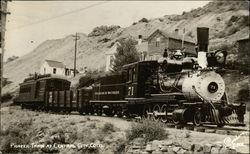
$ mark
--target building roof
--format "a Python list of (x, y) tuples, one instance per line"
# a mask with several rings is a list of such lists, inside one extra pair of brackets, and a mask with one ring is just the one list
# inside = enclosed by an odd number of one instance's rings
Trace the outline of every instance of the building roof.
[(245, 41), (249, 40), (249, 37), (245, 37), (247, 38), (243, 38), (236, 41), (238, 42)]
[(119, 45), (121, 44), (119, 42), (115, 42), (113, 46), (104, 54), (108, 55), (112, 55), (116, 53), (117, 51), (118, 44)]
[(148, 42), (142, 42), (141, 44), (137, 44), (136, 47), (137, 51), (140, 52), (147, 52), (148, 50)]
[(63, 68), (64, 68), (64, 64), (62, 62), (51, 60), (45, 60), (50, 67)]
[[(163, 31), (159, 29), (157, 29), (151, 33), (148, 37), (147, 40), (151, 39), (152, 37), (155, 33), (159, 33), (163, 35), (164, 37), (169, 38), (175, 39), (178, 40), (182, 40), (182, 35), (178, 34), (177, 35), (174, 31), (174, 33), (170, 33)], [(184, 41), (185, 42), (187, 42), (195, 44), (194, 40), (190, 37), (186, 35), (185, 34)]]

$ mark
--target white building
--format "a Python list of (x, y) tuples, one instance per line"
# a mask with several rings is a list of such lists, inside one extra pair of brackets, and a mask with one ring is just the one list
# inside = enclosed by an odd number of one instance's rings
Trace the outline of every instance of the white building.
[(115, 56), (116, 51), (117, 53), (117, 47), (121, 44), (119, 42), (115, 42), (115, 44), (109, 49), (111, 50), (109, 50), (105, 53), (106, 57), (106, 64), (105, 71), (109, 71), (113, 69), (112, 68), (114, 62)]
[(52, 60), (45, 60), (45, 61), (42, 65), (40, 69), (40, 74), (52, 74), (65, 75), (65, 67), (63, 63), (61, 62), (56, 61)]

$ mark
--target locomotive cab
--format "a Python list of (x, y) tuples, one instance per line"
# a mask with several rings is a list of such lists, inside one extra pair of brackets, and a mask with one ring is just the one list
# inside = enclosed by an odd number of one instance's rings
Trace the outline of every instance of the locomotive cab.
[(139, 61), (141, 62), (137, 62), (130, 64), (126, 65), (122, 68), (125, 70), (126, 79), (126, 83), (125, 92), (126, 90), (125, 98), (142, 98), (146, 97), (149, 92), (148, 90), (149, 86), (147, 82), (152, 75), (157, 69), (159, 65), (157, 61)]

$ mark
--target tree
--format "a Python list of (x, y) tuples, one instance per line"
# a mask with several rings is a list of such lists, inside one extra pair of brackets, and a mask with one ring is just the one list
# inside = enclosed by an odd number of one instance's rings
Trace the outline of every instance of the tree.
[(118, 47), (117, 48), (117, 53), (115, 53), (115, 57), (113, 65), (113, 72), (120, 72), (123, 66), (124, 65), (138, 61), (139, 61), (139, 54), (135, 46), (136, 45), (136, 41), (130, 38), (128, 39), (122, 39), (118, 41), (119, 43)]

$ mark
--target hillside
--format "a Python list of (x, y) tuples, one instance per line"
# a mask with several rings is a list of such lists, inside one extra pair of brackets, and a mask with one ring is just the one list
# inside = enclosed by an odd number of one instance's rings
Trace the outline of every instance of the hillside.
[[(118, 26), (114, 26), (110, 28), (104, 27), (94, 29), (92, 33), (88, 35), (82, 33), (78, 33), (80, 37), (78, 43), (77, 64), (77, 68), (80, 70), (86, 67), (89, 69), (100, 69), (104, 67), (105, 63), (105, 53), (118, 38), (131, 37), (136, 38), (140, 35), (146, 37), (156, 29), (161, 29), (168, 32), (172, 32), (176, 29), (181, 29), (185, 28), (188, 36), (196, 38), (196, 28), (203, 26), (210, 28), (210, 44), (212, 46), (219, 42), (234, 42), (237, 40), (248, 36), (249, 34), (248, 22), (249, 14), (248, 2), (245, 1), (231, 2), (216, 1), (218, 2), (210, 2), (204, 7), (195, 9), (189, 12), (185, 12), (181, 15), (167, 15), (163, 17), (133, 23), (130, 27), (122, 28)], [(40, 65), (44, 62), (45, 59), (51, 59), (61, 61), (68, 67), (73, 67), (74, 45), (73, 36), (68, 36), (64, 38), (53, 40), (48, 40), (42, 43), (31, 52), (19, 58), (4, 65), (4, 76), (14, 83), (12, 83), (4, 87), (3, 92), (14, 91), (18, 88), (18, 83), (22, 82), (30, 73), (39, 72)], [(101, 33), (97, 31), (102, 30)]]

